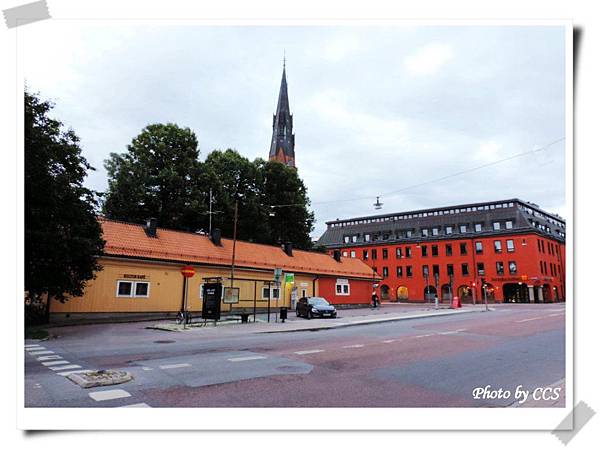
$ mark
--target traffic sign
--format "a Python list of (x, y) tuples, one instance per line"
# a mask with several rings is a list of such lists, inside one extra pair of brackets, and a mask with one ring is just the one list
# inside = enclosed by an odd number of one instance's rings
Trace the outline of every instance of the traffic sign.
[(185, 278), (193, 277), (195, 273), (195, 269), (191, 266), (186, 266), (181, 269), (181, 273)]

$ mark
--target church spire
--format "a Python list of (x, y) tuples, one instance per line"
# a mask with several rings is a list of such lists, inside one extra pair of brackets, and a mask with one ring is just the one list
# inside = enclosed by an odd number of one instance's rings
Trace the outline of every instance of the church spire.
[(278, 99), (276, 112), (273, 117), (273, 131), (269, 155), (269, 160), (275, 160), (292, 167), (295, 167), (295, 137), (293, 133), (293, 117), (290, 111), (287, 87), (286, 70), (286, 60), (284, 51), (283, 67), (282, 76)]

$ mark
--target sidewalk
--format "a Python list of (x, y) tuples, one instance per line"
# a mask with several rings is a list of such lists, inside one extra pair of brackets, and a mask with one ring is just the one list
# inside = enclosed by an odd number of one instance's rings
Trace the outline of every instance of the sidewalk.
[[(219, 323), (218, 328), (226, 327), (231, 330), (235, 329), (255, 333), (273, 333), (321, 330), (404, 320), (479, 312), (486, 311), (481, 305), (464, 307), (459, 309), (450, 309), (447, 305), (441, 306), (437, 311), (433, 305), (425, 304), (385, 304), (375, 309), (370, 308), (342, 309), (338, 311), (338, 317), (334, 319), (314, 319), (310, 320), (295, 317), (295, 311), (288, 311), (289, 317), (283, 324), (278, 318), (276, 314), (271, 313), (271, 321), (267, 323), (267, 314), (257, 314), (257, 321), (243, 324), (238, 322)], [(182, 326), (169, 322), (156, 324), (151, 328), (173, 331), (184, 331)], [(211, 321), (205, 327), (198, 324), (188, 325), (186, 331), (213, 329), (217, 328), (213, 326)]]

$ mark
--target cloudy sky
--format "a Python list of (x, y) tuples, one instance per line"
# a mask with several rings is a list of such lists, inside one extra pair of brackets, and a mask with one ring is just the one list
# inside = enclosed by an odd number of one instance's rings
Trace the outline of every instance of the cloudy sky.
[[(283, 50), (287, 58), (288, 87), (296, 137), (296, 164), (306, 184), (316, 216), (315, 238), (324, 231), (325, 221), (377, 213), (371, 205), (380, 194), (384, 213), (516, 197), (539, 204), (544, 209), (567, 216), (565, 197), (565, 146), (563, 140), (543, 150), (477, 170), (472, 169), (544, 146), (565, 137), (565, 59), (564, 30), (559, 27), (316, 26), (217, 27), (193, 26), (132, 25), (122, 22), (47, 21), (19, 29), (21, 65), (29, 88), (56, 102), (55, 115), (80, 136), (85, 157), (98, 170), (88, 176), (87, 184), (95, 190), (105, 191), (107, 183), (103, 162), (111, 152), (124, 152), (129, 141), (149, 123), (170, 122), (193, 129), (198, 137), (202, 159), (213, 149), (234, 148), (250, 159), (268, 157), (272, 121), (281, 77)], [(465, 171), (463, 175), (427, 182)]]

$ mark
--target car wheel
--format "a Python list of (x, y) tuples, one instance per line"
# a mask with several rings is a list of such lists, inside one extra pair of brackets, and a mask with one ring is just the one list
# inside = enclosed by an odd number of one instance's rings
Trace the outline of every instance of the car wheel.
[(311, 311), (308, 311), (307, 315), (307, 319), (309, 319), (309, 320), (313, 318), (313, 315)]

